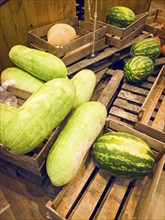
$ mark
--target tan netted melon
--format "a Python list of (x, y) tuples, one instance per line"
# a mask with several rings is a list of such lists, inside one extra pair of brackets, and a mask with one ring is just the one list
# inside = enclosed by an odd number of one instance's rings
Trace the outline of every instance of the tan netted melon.
[(72, 40), (76, 38), (76, 33), (75, 29), (71, 26), (67, 24), (61, 23), (57, 24), (56, 24), (52, 26), (49, 30), (47, 34), (47, 39), (48, 43), (49, 43), (54, 46), (62, 46), (68, 43)]

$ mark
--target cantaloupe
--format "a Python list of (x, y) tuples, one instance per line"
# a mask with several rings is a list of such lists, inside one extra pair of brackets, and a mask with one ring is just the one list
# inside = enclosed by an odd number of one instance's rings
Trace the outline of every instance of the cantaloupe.
[(58, 24), (53, 25), (49, 30), (47, 34), (47, 39), (48, 43), (54, 46), (62, 46), (68, 43), (74, 39), (76, 38), (76, 33), (75, 29), (71, 26), (67, 24), (62, 23), (58, 23)]

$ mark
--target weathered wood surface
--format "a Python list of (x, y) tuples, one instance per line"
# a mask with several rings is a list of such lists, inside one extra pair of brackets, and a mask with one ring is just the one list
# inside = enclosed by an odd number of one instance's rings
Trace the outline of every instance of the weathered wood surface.
[[(123, 179), (116, 178), (100, 170), (95, 165), (91, 159), (89, 154), (85, 164), (83, 165), (81, 170), (73, 181), (62, 189), (58, 196), (57, 196), (53, 202), (48, 202), (46, 206), (50, 215), (52, 219), (101, 219), (116, 219), (119, 217), (123, 219), (127, 216), (129, 216), (129, 219), (133, 219), (144, 214), (148, 210), (149, 204), (150, 199), (145, 200), (147, 195), (151, 200), (151, 196), (155, 189), (159, 180), (163, 167), (164, 159), (163, 157), (159, 158), (160, 160), (154, 170), (152, 174), (144, 178), (139, 180)], [(161, 152), (164, 148), (164, 144), (148, 136), (120, 123), (115, 122), (117, 121), (108, 120), (107, 123), (108, 130), (114, 130), (127, 132), (141, 138), (153, 147), (152, 149)], [(140, 209), (141, 205), (145, 203), (145, 210)]]
[[(150, 135), (164, 142), (165, 142), (165, 96), (164, 92), (165, 84), (165, 66), (163, 66), (153, 85), (146, 98), (139, 112), (138, 117), (138, 121), (135, 126), (136, 129), (141, 130), (146, 132)], [(153, 119), (153, 113), (158, 105), (159, 102), (159, 107), (157, 113), (156, 111), (155, 116)], [(152, 124), (148, 123), (152, 120)]]
[(9, 60), (8, 55), (10, 48), (15, 45), (18, 44), (28, 45), (28, 34), (27, 36), (28, 31), (33, 29), (39, 27), (67, 18), (72, 17), (76, 15), (76, 9), (75, 0), (71, 0), (69, 1), (65, 0), (55, 1), (49, 0), (45, 1), (41, 0), (29, 0), (23, 1), (15, 0), (11, 0), (7, 2), (7, 3), (0, 7), (0, 14), (1, 18), (0, 27), (0, 33), (1, 31), (0, 38), (1, 42), (0, 49), (1, 53), (0, 54), (0, 71), (6, 68), (11, 66), (13, 64)]

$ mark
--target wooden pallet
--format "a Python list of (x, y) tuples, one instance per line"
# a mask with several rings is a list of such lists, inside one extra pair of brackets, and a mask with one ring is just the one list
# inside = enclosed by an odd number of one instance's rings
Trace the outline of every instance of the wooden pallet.
[[(72, 17), (67, 19), (60, 21), (41, 27), (35, 29), (28, 32), (29, 39), (29, 43), (31, 47), (41, 50), (46, 51), (62, 59), (65, 64), (68, 65), (82, 58), (83, 57), (88, 55), (92, 51), (93, 35), (93, 26), (92, 22), (90, 22), (78, 20), (78, 17)], [(47, 33), (50, 28), (55, 24), (57, 24), (58, 23), (65, 23), (70, 25), (75, 29), (77, 36), (78, 37), (69, 43), (63, 46), (54, 46), (48, 43), (47, 40)], [(98, 24), (96, 28), (95, 43), (96, 49), (98, 50), (105, 47), (105, 36), (107, 29), (105, 26), (101, 25)]]
[[(120, 121), (124, 124), (126, 124), (132, 127), (134, 127), (138, 119), (140, 110), (152, 86), (155, 81), (160, 69), (162, 65), (162, 62), (157, 61), (157, 65), (158, 63), (157, 70), (155, 64), (155, 71), (154, 75), (150, 76), (146, 81), (140, 84), (136, 85), (133, 85), (129, 84), (125, 79), (118, 94), (109, 112), (109, 117), (118, 121)], [(154, 117), (155, 113), (153, 113), (152, 117)], [(163, 63), (165, 60), (163, 57)], [(161, 60), (162, 61), (162, 58), (160, 58)], [(159, 107), (158, 105), (157, 108)]]
[(136, 15), (136, 20), (132, 24), (125, 28), (121, 28), (113, 25), (108, 24), (104, 22), (100, 22), (100, 21), (97, 23), (107, 26), (106, 40), (106, 44), (111, 45), (115, 47), (120, 48), (127, 44), (128, 43), (141, 33), (143, 31), (148, 14), (148, 12), (143, 13), (138, 15)]
[(157, 36), (157, 35), (161, 38), (165, 40), (165, 30), (162, 29), (163, 26), (165, 22), (165, 17), (163, 15), (164, 12), (162, 10), (156, 9), (157, 10), (153, 10), (149, 12), (145, 27), (144, 26), (144, 30), (149, 32)]
[(107, 123), (108, 132), (111, 130), (128, 132), (128, 133), (136, 135), (146, 141), (153, 149), (156, 159), (156, 164), (153, 173), (145, 178), (137, 180), (125, 179), (119, 179), (104, 172), (95, 165), (90, 157), (90, 152), (85, 163), (79, 173), (73, 181), (64, 187), (58, 195), (53, 201), (49, 201), (46, 206), (48, 210), (48, 218), (51, 219), (99, 219), (144, 219), (153, 195), (159, 180), (165, 160), (164, 155), (165, 147), (162, 143), (148, 136), (118, 122), (111, 120)]
[(138, 116), (138, 120), (135, 125), (135, 128), (163, 142), (165, 142), (165, 66), (163, 66), (160, 72), (150, 90), (141, 108), (140, 109)]

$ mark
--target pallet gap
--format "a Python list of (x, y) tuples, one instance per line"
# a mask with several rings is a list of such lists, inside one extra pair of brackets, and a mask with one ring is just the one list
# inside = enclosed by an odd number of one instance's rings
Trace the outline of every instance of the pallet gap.
[(75, 208), (78, 204), (78, 203), (89, 186), (90, 184), (93, 180), (96, 175), (99, 171), (99, 168), (96, 166), (89, 177), (82, 189), (77, 197), (74, 202), (70, 209), (66, 215), (65, 217), (67, 220)]
[(93, 220), (97, 214), (98, 210), (103, 204), (104, 199), (110, 191), (113, 185), (117, 178), (113, 176), (111, 176), (102, 194), (95, 207), (89, 219), (89, 220)]

